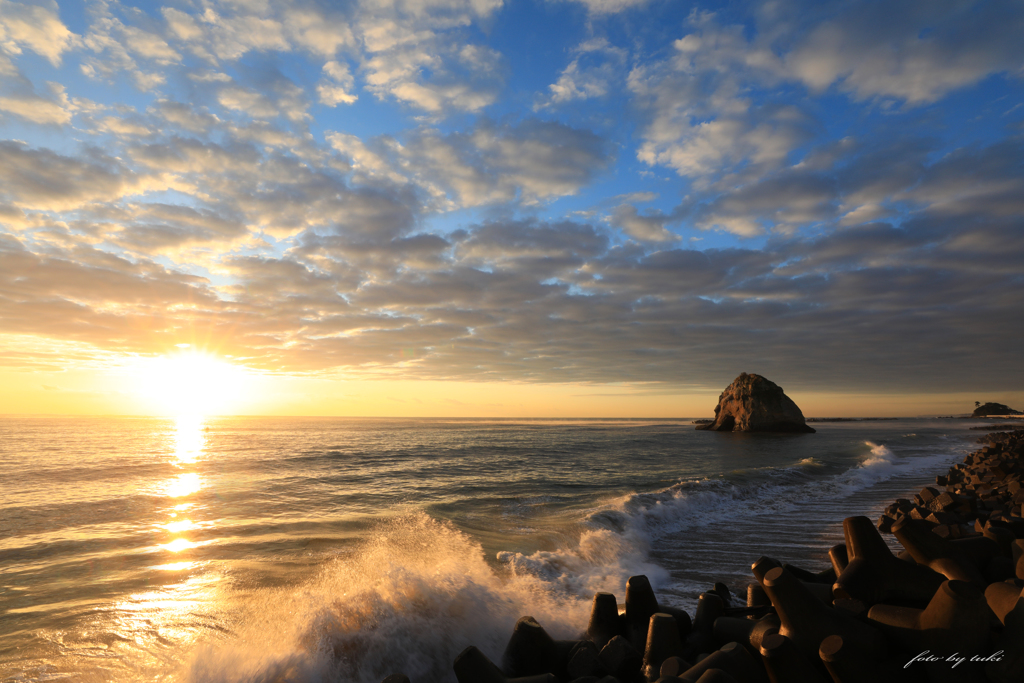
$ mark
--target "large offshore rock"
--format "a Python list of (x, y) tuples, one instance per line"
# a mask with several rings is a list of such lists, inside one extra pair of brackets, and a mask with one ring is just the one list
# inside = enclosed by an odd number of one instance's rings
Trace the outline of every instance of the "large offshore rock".
[(782, 388), (764, 377), (754, 374), (741, 373), (720, 395), (718, 405), (715, 409), (716, 418), (712, 423), (699, 425), (697, 429), (717, 431), (777, 432), (815, 433), (814, 429), (808, 426), (800, 409), (784, 392)]

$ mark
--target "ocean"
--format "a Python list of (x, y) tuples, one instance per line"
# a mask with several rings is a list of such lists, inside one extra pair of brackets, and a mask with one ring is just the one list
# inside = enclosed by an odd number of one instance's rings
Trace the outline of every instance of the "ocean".
[(472, 643), (497, 662), (517, 618), (532, 614), (555, 638), (574, 638), (585, 628), (594, 591), (612, 591), (622, 600), (627, 577), (645, 573), (663, 602), (692, 610), (699, 594), (721, 580), (743, 599), (752, 561), (765, 554), (815, 571), (828, 567), (827, 548), (842, 541), (842, 518), (862, 513), (874, 519), (895, 497), (908, 497), (976, 447), (978, 421), (921, 419), (819, 423), (811, 436), (698, 432), (690, 420), (571, 420), (264, 418), (39, 418), (0, 417), (0, 681), (344, 681), (372, 683), (401, 670), (416, 683), (451, 682), (453, 657)]

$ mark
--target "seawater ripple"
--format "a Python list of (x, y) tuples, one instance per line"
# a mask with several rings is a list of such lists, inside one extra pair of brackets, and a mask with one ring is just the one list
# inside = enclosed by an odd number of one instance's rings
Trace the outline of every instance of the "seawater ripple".
[(530, 613), (557, 637), (575, 637), (595, 589), (621, 593), (627, 576), (645, 572), (668, 601), (687, 607), (712, 580), (722, 579), (739, 591), (764, 543), (793, 563), (820, 564), (823, 543), (836, 535), (837, 522), (921, 487), (937, 469), (961, 457), (974, 437), (964, 425), (923, 420), (823, 425), (815, 436), (729, 435), (695, 431), (687, 421), (488, 421), (217, 418), (189, 425), (158, 419), (0, 419), (0, 564), (0, 680), (345, 681), (373, 683), (399, 669), (419, 683), (453, 680), (450, 661), (469, 643), (498, 659), (514, 620)]

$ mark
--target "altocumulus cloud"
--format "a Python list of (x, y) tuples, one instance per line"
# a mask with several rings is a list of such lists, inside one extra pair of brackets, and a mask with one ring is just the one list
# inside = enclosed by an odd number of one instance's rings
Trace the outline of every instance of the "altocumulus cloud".
[(94, 4), (82, 16), (55, 3), (0, 2), (0, 341), (40, 339), (38, 359), (11, 353), (7, 365), (38, 368), (53, 362), (44, 342), (76, 342), (95, 358), (160, 352), (196, 335), (255, 368), (275, 371), (478, 381), (712, 384), (754, 367), (800, 388), (948, 390), (1017, 388), (1022, 378), (1017, 353), (1024, 330), (1024, 91), (1024, 8), (1012, 3), (965, 2), (708, 4), (684, 7), (630, 0), (591, 0), (520, 7), (496, 0), (323, 3)]

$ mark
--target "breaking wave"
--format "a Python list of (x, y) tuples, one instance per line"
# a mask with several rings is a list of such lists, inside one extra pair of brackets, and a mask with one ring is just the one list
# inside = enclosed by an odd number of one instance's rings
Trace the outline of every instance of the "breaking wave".
[(472, 643), (497, 662), (517, 618), (530, 613), (556, 638), (578, 637), (579, 624), (586, 623), (590, 603), (553, 589), (540, 578), (529, 575), (503, 575), (486, 562), (482, 548), (449, 524), (422, 513), (388, 522), (354, 553), (328, 563), (314, 582), (300, 589), (265, 590), (249, 603), (235, 638), (202, 647), (195, 653), (182, 678), (189, 681), (262, 683), (304, 681), (352, 681), (377, 683), (391, 673), (402, 672), (418, 683), (454, 680), (450, 665), (458, 653)]
[(403, 672), (417, 683), (454, 680), (451, 664), (457, 654), (472, 643), (497, 662), (517, 618), (532, 614), (555, 638), (574, 638), (585, 627), (592, 593), (605, 590), (623, 596), (627, 577), (646, 573), (656, 589), (672, 581), (668, 572), (651, 559), (651, 544), (668, 534), (717, 521), (788, 509), (796, 504), (847, 496), (896, 476), (929, 470), (950, 459), (947, 453), (898, 459), (887, 446), (871, 443), (858, 465), (840, 472), (811, 457), (788, 467), (751, 469), (714, 477), (683, 481), (662, 490), (632, 494), (608, 501), (589, 511), (567, 535), (562, 548), (525, 553), (498, 552), (496, 565), (488, 561), (481, 546), (452, 525), (421, 513), (387, 522), (359, 548), (326, 564), (316, 580), (300, 589), (262, 590), (238, 621), (237, 636), (198, 648), (181, 678), (198, 683), (221, 682), (335, 681), (377, 683), (392, 673)]
[(528, 555), (513, 552), (499, 553), (499, 559), (516, 575), (533, 575), (560, 586), (568, 592), (583, 596), (601, 590), (623, 595), (627, 577), (639, 573), (647, 574), (655, 588), (666, 585), (670, 579), (668, 572), (654, 563), (649, 557), (652, 544), (667, 535), (721, 521), (790, 510), (798, 504), (842, 498), (894, 477), (932, 469), (950, 459), (947, 453), (899, 460), (887, 446), (866, 442), (869, 451), (859, 464), (839, 473), (823, 474), (824, 464), (813, 458), (806, 458), (789, 467), (752, 470), (729, 476), (683, 481), (660, 491), (631, 494), (602, 509), (592, 512), (582, 524), (578, 543), (555, 551), (536, 552)]

